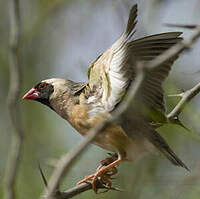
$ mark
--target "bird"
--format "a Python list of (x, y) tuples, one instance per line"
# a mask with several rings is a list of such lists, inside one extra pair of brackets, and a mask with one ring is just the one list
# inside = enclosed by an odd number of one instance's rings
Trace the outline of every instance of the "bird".
[[(168, 32), (156, 34), (137, 39), (134, 38), (136, 30), (138, 6), (135, 3), (130, 10), (128, 21), (125, 30), (115, 42), (103, 53), (92, 62), (88, 71), (88, 82), (75, 82), (69, 79), (57, 78), (52, 78), (41, 81), (28, 91), (23, 97), (24, 100), (33, 100), (45, 105), (54, 111), (64, 119), (68, 121), (81, 135), (86, 136), (90, 129), (105, 120), (112, 117), (113, 113), (126, 97), (132, 83), (134, 83), (137, 73), (137, 62), (148, 63), (149, 62), (182, 40), (181, 36), (182, 32)], [(95, 191), (95, 183), (100, 176), (111, 186), (110, 179), (106, 178), (105, 174), (113, 169), (123, 161), (133, 161), (142, 154), (153, 150), (158, 151), (166, 157), (172, 164), (190, 170), (174, 152), (162, 136), (156, 131), (156, 127), (167, 121), (164, 93), (162, 86), (163, 82), (168, 76), (174, 62), (180, 54), (176, 54), (174, 57), (160, 65), (159, 67), (147, 74), (136, 98), (137, 105), (134, 110), (131, 110), (131, 115), (124, 116), (121, 122), (117, 123), (113, 123), (102, 132), (97, 135), (93, 143), (104, 149), (117, 154), (108, 159), (98, 167), (97, 171), (93, 174), (80, 181), (79, 184), (92, 180), (92, 186)]]

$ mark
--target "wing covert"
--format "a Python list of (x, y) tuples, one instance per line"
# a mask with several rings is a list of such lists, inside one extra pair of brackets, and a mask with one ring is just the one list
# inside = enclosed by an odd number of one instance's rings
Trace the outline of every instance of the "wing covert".
[(89, 69), (89, 85), (92, 90), (97, 89), (98, 92), (101, 92), (102, 97), (101, 99), (102, 105), (106, 111), (112, 111), (116, 104), (120, 102), (121, 98), (123, 97), (130, 82), (130, 76), (128, 68), (129, 68), (127, 63), (128, 57), (128, 43), (133, 35), (135, 31), (134, 30), (136, 24), (137, 10), (137, 5), (134, 5), (131, 10), (129, 16), (128, 24), (127, 25), (126, 30), (116, 42), (107, 50), (92, 63)]
[[(101, 93), (97, 95), (101, 98), (101, 105), (105, 111), (111, 112), (115, 107), (122, 99), (124, 97), (131, 82), (134, 79), (136, 71), (136, 65), (137, 61), (142, 61), (146, 62), (150, 61), (174, 45), (181, 40), (180, 36), (181, 32), (171, 32), (158, 34), (149, 36), (136, 40), (132, 40), (132, 37), (135, 31), (136, 20), (137, 14), (137, 5), (134, 5), (130, 11), (129, 18), (126, 30), (116, 42), (107, 50), (92, 63), (89, 72), (89, 85), (92, 91), (96, 90), (96, 92)], [(146, 78), (146, 80), (139, 98), (141, 102), (150, 108), (154, 108), (164, 112), (165, 110), (163, 93), (162, 84), (166, 77), (167, 77), (173, 63), (177, 59), (178, 55), (172, 59), (168, 61), (154, 71), (151, 72)]]

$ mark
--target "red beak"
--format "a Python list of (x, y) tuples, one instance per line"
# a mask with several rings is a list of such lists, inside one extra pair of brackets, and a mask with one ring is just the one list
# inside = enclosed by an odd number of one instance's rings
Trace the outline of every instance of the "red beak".
[(35, 88), (33, 88), (31, 89), (24, 95), (22, 99), (25, 100), (34, 100), (40, 98), (38, 90), (37, 92)]

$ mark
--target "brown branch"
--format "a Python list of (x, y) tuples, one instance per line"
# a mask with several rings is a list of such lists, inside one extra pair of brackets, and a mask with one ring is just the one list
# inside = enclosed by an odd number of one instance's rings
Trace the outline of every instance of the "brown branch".
[(135, 103), (132, 103), (137, 95), (139, 89), (142, 84), (146, 74), (150, 71), (153, 70), (172, 58), (173, 57), (183, 51), (189, 48), (196, 40), (196, 39), (200, 37), (200, 26), (197, 26), (195, 33), (187, 40), (185, 40), (175, 45), (164, 53), (153, 60), (147, 64), (143, 66), (137, 67), (141, 69), (142, 70), (139, 70), (135, 81), (132, 83), (130, 91), (125, 102), (121, 103), (119, 107), (117, 108), (113, 114), (113, 117), (101, 123), (94, 128), (90, 130), (89, 135), (79, 144), (77, 148), (74, 149), (69, 153), (61, 158), (50, 180), (47, 193), (46, 196), (48, 198), (57, 198), (54, 193), (57, 189), (58, 188), (61, 181), (71, 166), (77, 158), (77, 157), (81, 155), (89, 144), (96, 136), (98, 133), (102, 131), (107, 127), (114, 121), (118, 121), (121, 115), (126, 114), (131, 104), (131, 109), (134, 104)]
[[(72, 197), (77, 195), (81, 193), (89, 190), (92, 189), (92, 185), (90, 184), (88, 184), (84, 183), (84, 184), (77, 186), (66, 191), (58, 194), (59, 195), (55, 198), (58, 199), (67, 199), (72, 198)], [(99, 186), (98, 188), (100, 188)]]
[[(63, 192), (60, 192), (59, 189), (55, 190), (53, 196), (51, 196), (57, 199), (65, 199), (72, 198), (72, 197), (81, 193), (89, 190), (93, 188), (92, 187), (91, 183), (83, 183), (85, 184), (78, 185), (74, 187)], [(108, 187), (102, 179), (96, 181), (96, 186), (97, 190), (102, 189), (104, 190), (100, 193), (104, 192), (108, 192), (106, 191), (111, 190), (123, 192), (124, 190), (119, 189), (114, 187)], [(48, 189), (48, 184), (45, 176), (39, 164), (39, 171), (46, 189)]]
[[(52, 198), (57, 199), (68, 199), (73, 197), (84, 192), (92, 189), (92, 186), (89, 182), (88, 184), (84, 183), (84, 184), (79, 185), (67, 190), (63, 192), (59, 192), (58, 190)], [(111, 190), (122, 192), (125, 191), (117, 188), (112, 187), (108, 187), (102, 183), (102, 182), (98, 180), (96, 183), (96, 187), (99, 191), (99, 189), (104, 190), (100, 193), (108, 192), (106, 191)]]
[(176, 95), (170, 95), (172, 96), (176, 96), (181, 97), (181, 100), (179, 102), (174, 108), (167, 116), (168, 119), (176, 117), (180, 116), (179, 115), (185, 107), (187, 103), (189, 103), (191, 99), (197, 95), (200, 91), (200, 83), (199, 83), (192, 88), (180, 94)]
[(9, 54), (10, 70), (10, 86), (8, 96), (8, 108), (14, 132), (11, 139), (10, 153), (8, 159), (5, 177), (5, 188), (4, 199), (15, 199), (15, 194), (14, 187), (20, 158), (21, 152), (22, 140), (23, 136), (19, 113), (17, 110), (17, 103), (19, 96), (21, 84), (20, 70), (19, 57), (19, 51), (20, 29), (20, 19), (19, 0), (12, 0), (10, 3), (10, 40), (10, 50)]

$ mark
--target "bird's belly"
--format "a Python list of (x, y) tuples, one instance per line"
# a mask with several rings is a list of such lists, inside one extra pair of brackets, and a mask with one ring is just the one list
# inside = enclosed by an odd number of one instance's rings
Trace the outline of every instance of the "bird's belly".
[(154, 151), (155, 147), (147, 140), (145, 138), (143, 139), (137, 140), (139, 139), (133, 139), (127, 136), (121, 128), (122, 127), (116, 126), (111, 126), (103, 132), (97, 136), (95, 140), (94, 139), (94, 144), (95, 144), (107, 150), (118, 153), (119, 154), (125, 159), (131, 161), (133, 161), (141, 157), (147, 153), (153, 151)]
[[(107, 150), (118, 153), (123, 154), (123, 156), (125, 156), (127, 147), (132, 144), (133, 140), (128, 137), (127, 135), (120, 126), (115, 124), (111, 124), (111, 125), (97, 135), (93, 142), (95, 144)], [(101, 118), (97, 117), (99, 118), (94, 118), (86, 120), (81, 120), (79, 121), (79, 125), (74, 125), (75, 128), (81, 135), (86, 136), (89, 130), (95, 126), (97, 124), (102, 121), (102, 118)]]
[[(125, 159), (130, 160), (134, 160), (138, 154), (142, 154), (142, 153), (147, 151), (147, 147), (145, 145), (145, 141), (143, 140), (139, 140), (129, 137), (119, 125), (115, 124), (111, 124), (111, 125), (104, 130), (104, 131), (99, 133), (94, 140), (93, 143), (106, 150), (118, 153), (119, 154)], [(107, 114), (96, 116), (98, 117), (88, 118), (88, 117), (86, 112), (82, 111), (77, 114), (74, 110), (73, 113), (76, 113), (72, 120), (69, 121), (71, 124), (81, 135), (86, 136), (89, 130), (102, 121), (109, 117), (109, 115)]]
[(129, 138), (124, 132), (121, 128), (120, 126), (115, 125), (111, 125), (102, 132), (98, 134), (96, 138), (95, 138), (93, 143), (105, 149), (110, 151), (119, 153), (124, 154), (126, 154), (126, 147), (130, 145), (133, 141), (129, 139)]

